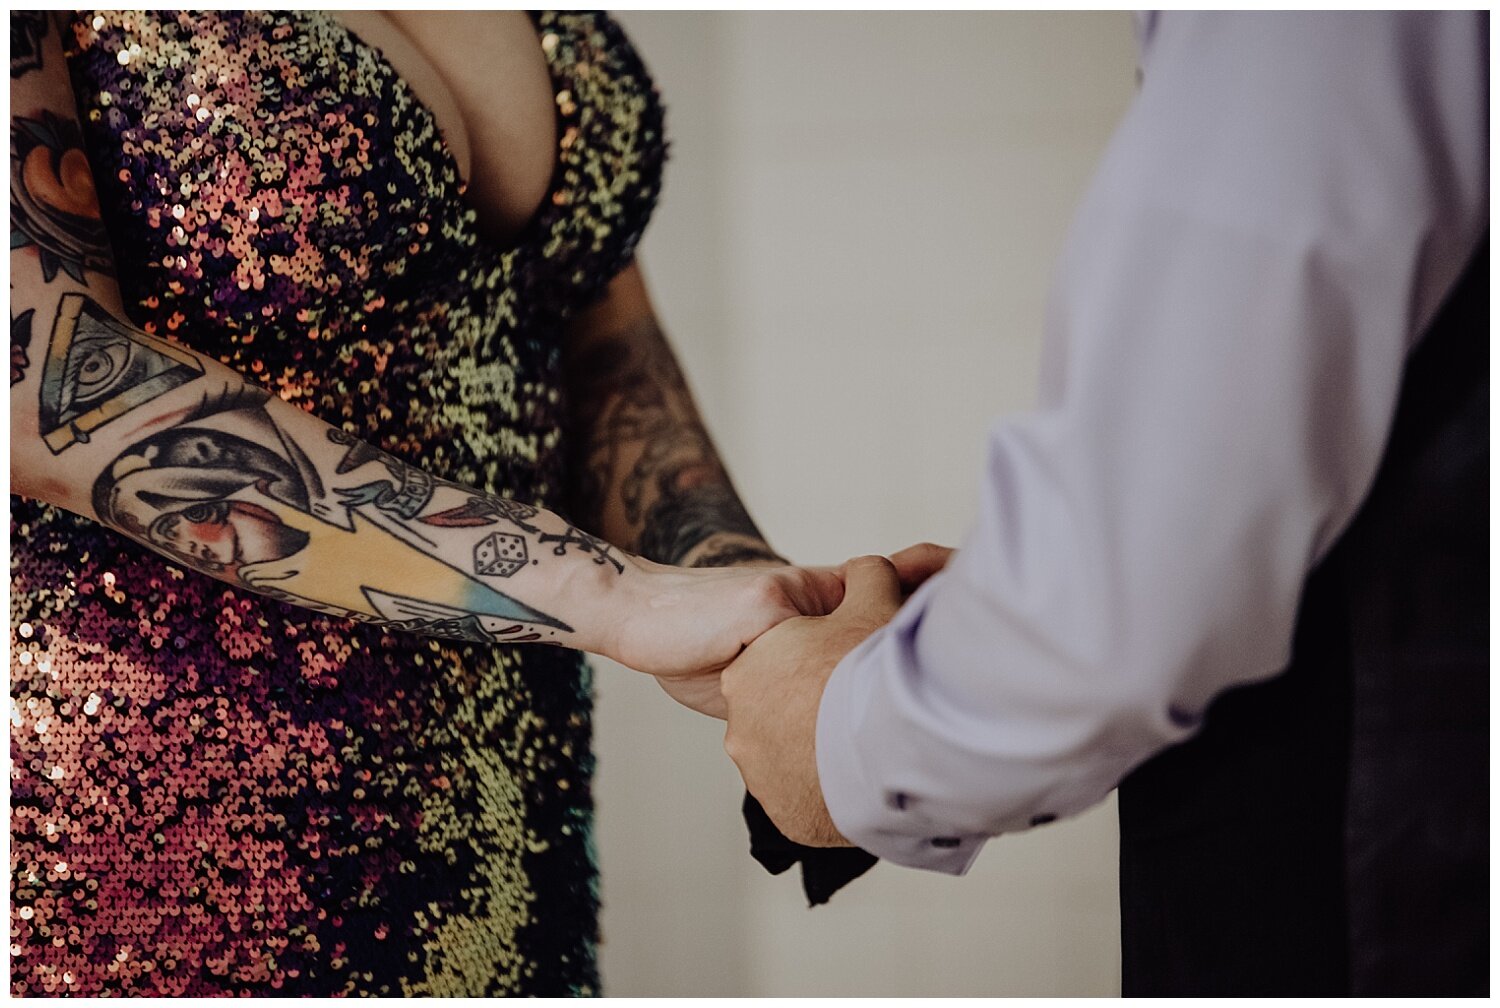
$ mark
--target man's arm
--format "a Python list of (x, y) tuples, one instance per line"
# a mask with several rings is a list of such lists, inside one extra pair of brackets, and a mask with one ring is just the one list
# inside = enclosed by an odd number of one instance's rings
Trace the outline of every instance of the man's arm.
[[(1131, 768), (1194, 731), (1212, 698), (1229, 687), (1270, 677), (1285, 667), (1302, 581), (1348, 523), (1369, 489), (1385, 444), (1406, 358), (1487, 229), (1487, 17), (1461, 14), (1161, 15), (1144, 48), (1144, 82), (1081, 207), (1060, 267), (1049, 327), (1041, 409), (993, 427), (979, 521), (947, 569), (923, 586), (894, 619), (837, 662), (818, 703), (815, 765), (801, 740), (741, 726), (762, 744), (736, 758), (769, 788), (759, 796), (775, 818), (778, 794), (816, 781), (839, 834), (899, 864), (962, 872), (986, 837), (1077, 812), (1101, 800)], [(732, 713), (767, 669), (753, 664), (783, 633), (766, 635), (723, 678)], [(805, 713), (764, 706), (763, 723), (807, 724)]]

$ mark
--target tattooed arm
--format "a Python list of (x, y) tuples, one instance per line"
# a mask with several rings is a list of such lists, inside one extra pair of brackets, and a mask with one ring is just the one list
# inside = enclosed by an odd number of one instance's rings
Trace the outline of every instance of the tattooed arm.
[(576, 320), (569, 337), (566, 371), (573, 412), (574, 442), (581, 447), (571, 494), (579, 521), (608, 540), (659, 563), (683, 566), (712, 567), (761, 562), (785, 564), (765, 541), (738, 498), (693, 403), (686, 381), (655, 319), (638, 266), (632, 265), (613, 281), (605, 301)]
[(12, 67), (12, 488), (102, 522), (178, 562), (233, 584), (314, 609), (409, 631), (483, 642), (540, 641), (595, 651), (657, 675), (689, 675), (720, 667), (763, 630), (798, 612), (825, 612), (842, 592), (835, 577), (811, 572), (678, 571), (619, 551), (548, 512), (435, 478), (282, 401), (212, 359), (134, 328), (123, 309), (55, 30), (41, 23), (33, 56)]

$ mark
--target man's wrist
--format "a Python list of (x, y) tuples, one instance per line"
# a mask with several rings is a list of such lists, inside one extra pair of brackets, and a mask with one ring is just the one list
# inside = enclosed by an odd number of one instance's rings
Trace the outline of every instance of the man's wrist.
[(902, 726), (889, 720), (890, 701), (885, 692), (893, 662), (900, 661), (899, 634), (903, 632), (899, 613), (892, 622), (871, 634), (836, 663), (824, 683), (815, 720), (813, 749), (819, 789), (831, 823), (852, 843), (887, 861), (909, 867), (957, 875), (967, 872), (986, 837), (954, 832), (930, 821), (924, 796), (889, 786), (896, 777), (888, 773), (892, 747), (903, 745)]

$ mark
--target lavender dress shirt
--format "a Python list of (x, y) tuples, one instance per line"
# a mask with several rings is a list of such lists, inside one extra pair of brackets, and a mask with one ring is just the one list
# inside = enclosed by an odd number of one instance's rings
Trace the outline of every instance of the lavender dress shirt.
[(1328, 14), (1159, 14), (1140, 19), (1142, 84), (1080, 207), (1057, 271), (1048, 319), (1040, 407), (992, 425), (978, 519), (948, 568), (917, 591), (892, 622), (839, 663), (821, 700), (816, 743), (820, 781), (834, 822), (854, 843), (899, 864), (961, 874), (989, 837), (1078, 812), (1102, 800), (1133, 767), (1192, 734), (1217, 693), (1276, 675), (1287, 663), (1303, 579), (1350, 521), (1371, 486), (1393, 417), (1405, 360), (1488, 229), (1488, 17), (1477, 12)]

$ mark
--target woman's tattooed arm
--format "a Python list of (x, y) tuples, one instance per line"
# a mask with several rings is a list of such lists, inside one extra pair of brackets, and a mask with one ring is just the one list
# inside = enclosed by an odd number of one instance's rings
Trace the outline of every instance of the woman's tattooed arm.
[[(11, 141), (11, 489), (98, 520), (185, 567), (298, 605), (391, 628), (484, 643), (538, 641), (594, 651), (654, 675), (697, 679), (723, 667), (766, 629), (796, 614), (822, 614), (836, 604), (843, 588), (827, 573), (807, 571), (683, 571), (627, 554), (538, 506), (449, 482), (328, 425), (193, 348), (195, 332), (164, 340), (134, 325), (125, 310), (56, 28), (24, 17), (14, 21)], [(661, 553), (681, 558), (682, 537), (652, 515), (693, 512), (697, 480), (684, 478), (687, 456), (634, 453), (633, 512), (650, 525)], [(697, 527), (714, 527), (714, 517), (698, 517)]]
[(44, 16), (12, 13), (11, 226), (11, 479), (16, 490), (96, 518), (180, 563), (233, 584), (325, 611), (398, 628), (472, 640), (543, 640), (585, 647), (597, 644), (596, 604), (627, 571), (627, 557), (551, 513), (433, 477), (299, 411), (191, 347), (144, 333), (126, 317), (56, 28)]
[(12, 451), (16, 486), (95, 518), (181, 564), (236, 585), (307, 607), (396, 629), (482, 642), (541, 641), (597, 649), (600, 636), (594, 622), (612, 582), (626, 573), (628, 557), (538, 507), (436, 478), (304, 413), (204, 356), (139, 331), (80, 291), (57, 294), (42, 359), (12, 389), (12, 416), (24, 413)]
[(572, 436), (578, 448), (572, 497), (581, 521), (625, 548), (662, 563), (687, 566), (727, 566), (759, 561), (784, 563), (766, 543), (740, 501), (694, 405), (685, 378), (651, 312), (637, 267), (631, 266), (614, 283), (606, 303), (580, 320), (570, 341), (565, 364), (573, 410)]
[(11, 132), (11, 250), (31, 249), (41, 268), (42, 279), (50, 283), (60, 272), (81, 284), (87, 284), (87, 271), (112, 274), (112, 258), (79, 125), (72, 110), (47, 108), (45, 104), (22, 112), (28, 95), (45, 93), (51, 81), (65, 79), (58, 31), (53, 30), (49, 12), (21, 11), (11, 13), (11, 75), (13, 80)]

